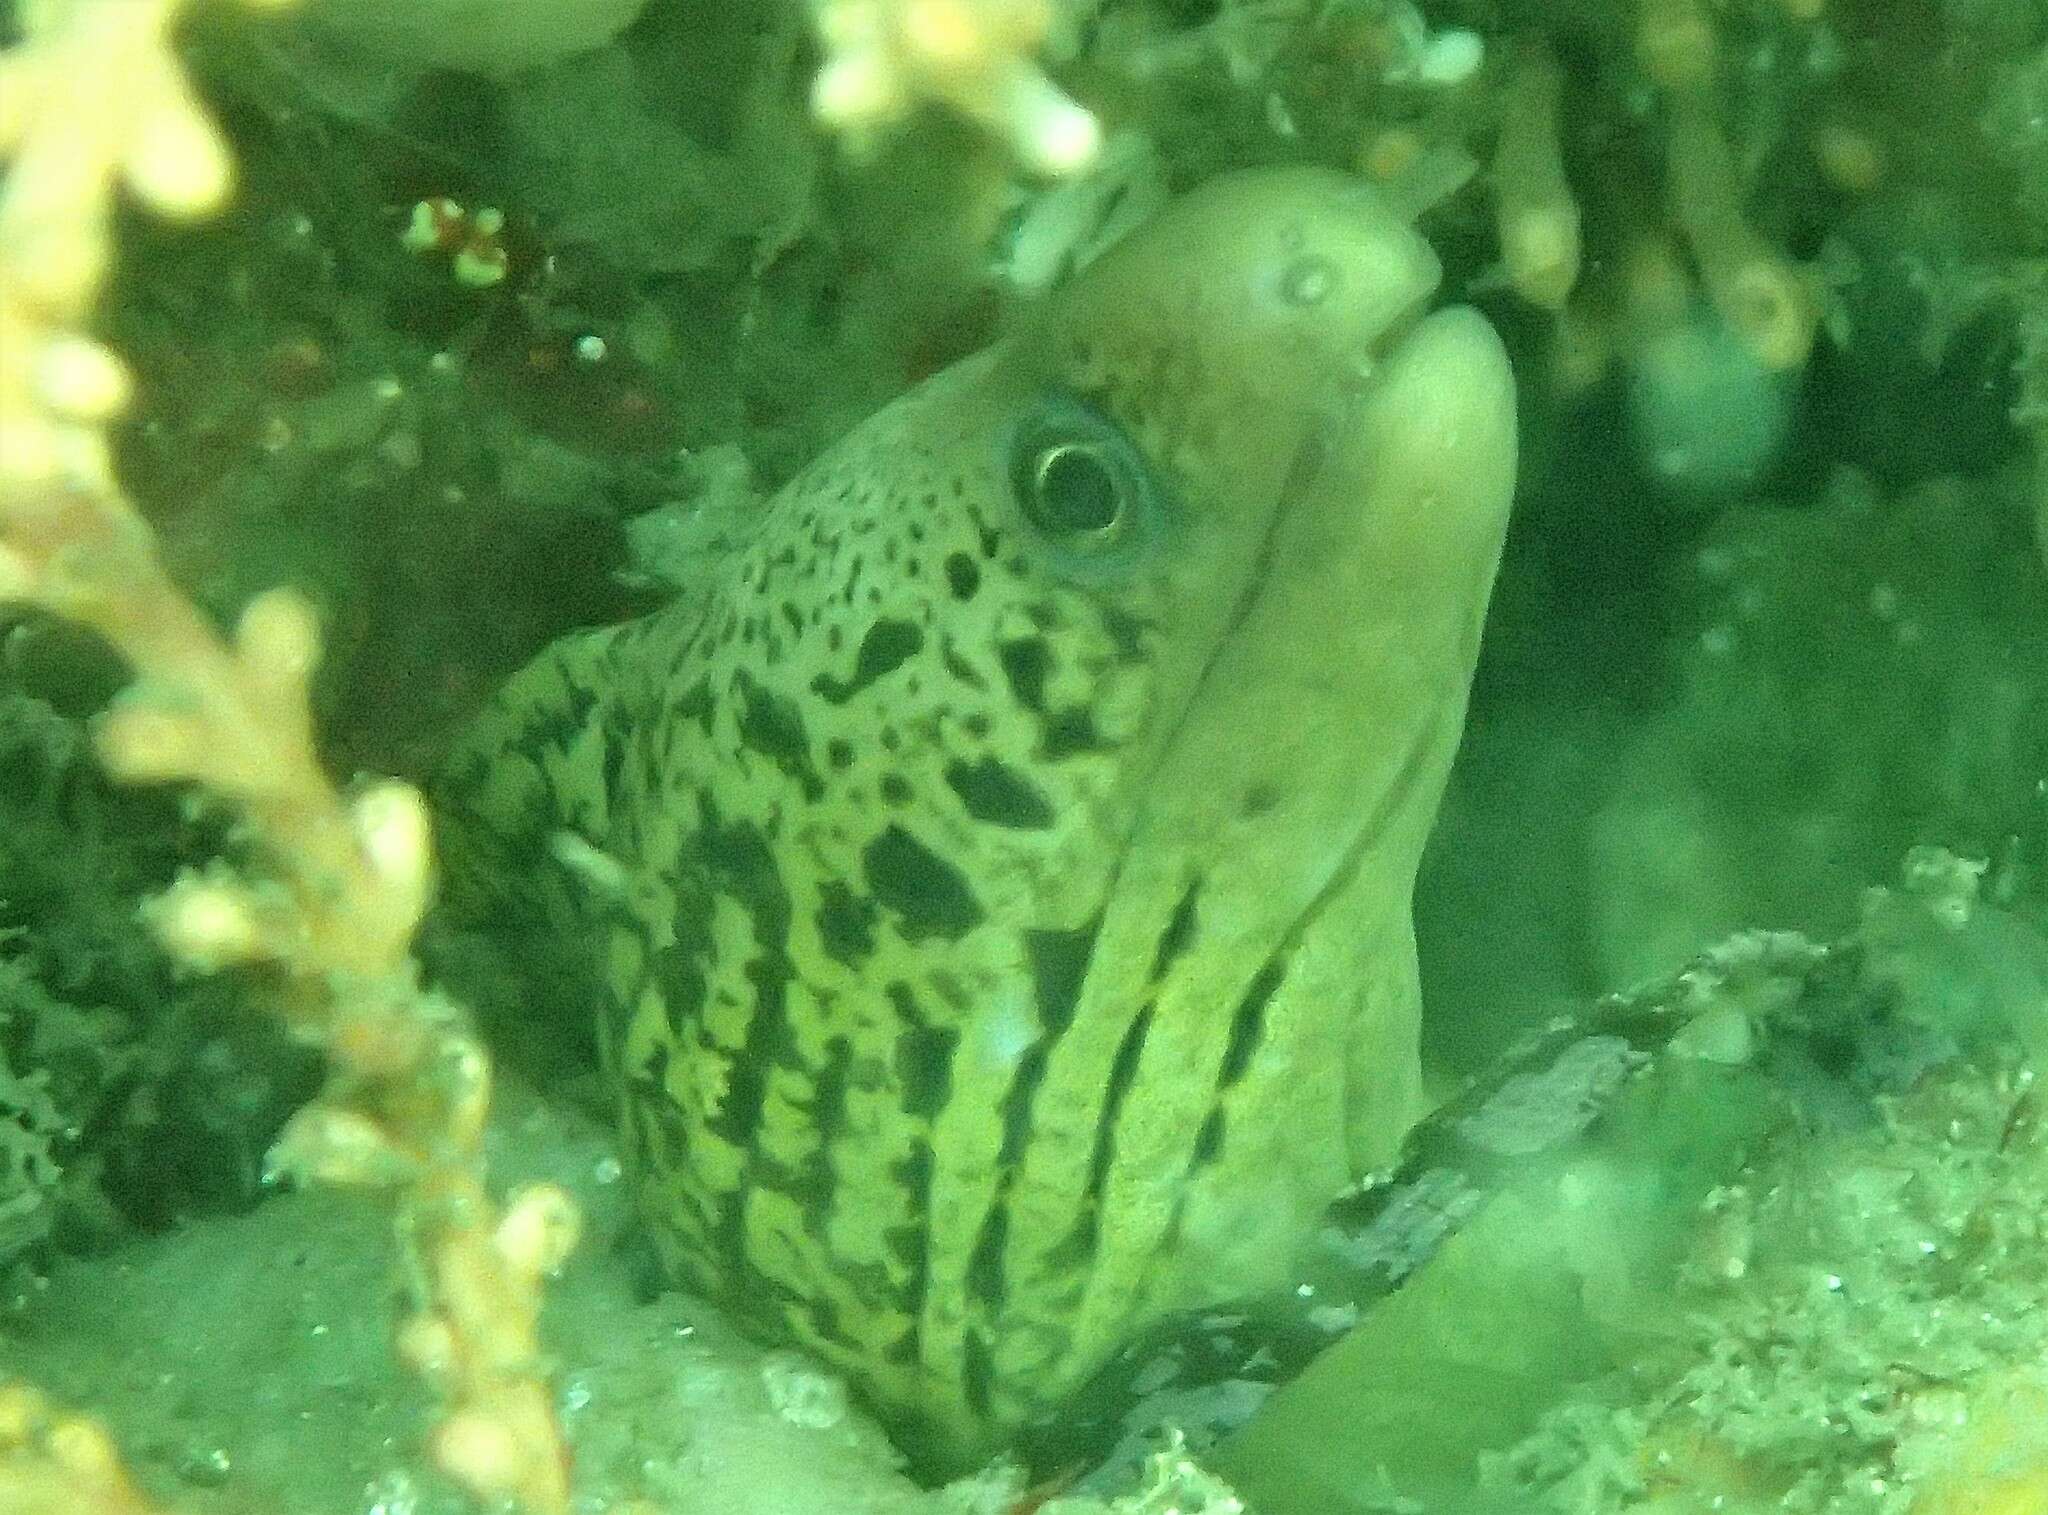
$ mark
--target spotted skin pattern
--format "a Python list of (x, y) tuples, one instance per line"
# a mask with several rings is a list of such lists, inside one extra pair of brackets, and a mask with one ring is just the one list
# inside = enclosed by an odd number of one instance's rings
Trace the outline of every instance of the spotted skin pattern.
[(1219, 179), (1110, 254), (1011, 336), (880, 412), (784, 489), (698, 593), (643, 621), (565, 641), (513, 679), (448, 768), (450, 909), (525, 943), (557, 942), (597, 1019), (638, 1201), (666, 1268), (768, 1338), (800, 1344), (847, 1374), (930, 1470), (966, 1466), (1078, 1383), (1148, 1316), (1257, 1287), (1341, 1186), (1387, 1156), (1418, 1108), (1411, 881), (1457, 736), (1513, 475), (1512, 392), (1496, 342), (1468, 310), (1421, 317), (1437, 274), (1426, 246), (1363, 190), (1311, 169)]

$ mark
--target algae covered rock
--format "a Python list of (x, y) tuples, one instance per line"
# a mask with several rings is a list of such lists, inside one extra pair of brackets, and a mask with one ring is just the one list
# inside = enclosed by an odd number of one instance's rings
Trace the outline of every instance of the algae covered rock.
[[(174, 796), (115, 790), (91, 762), (85, 725), (15, 684), (0, 690), (0, 1118), (0, 1148), (5, 1150), (0, 1256), (11, 1261), (33, 1244), (102, 1245), (133, 1228), (154, 1229), (187, 1214), (251, 1203), (260, 1185), (262, 1149), (312, 1074), (305, 1053), (243, 1011), (235, 985), (177, 978), (142, 925), (140, 903), (221, 832), (219, 819), (184, 810)], [(93, 681), (72, 647), (54, 655), (40, 677), (54, 689), (91, 703)], [(34, 629), (15, 629), (17, 661), (36, 662)]]
[[(5, 1267), (26, 1249), (43, 1240), (52, 1228), (56, 1194), (63, 1172), (52, 1150), (64, 1131), (63, 1118), (38, 1076), (21, 1077), (0, 1057), (0, 1267)], [(19, 990), (20, 985), (0, 982), (0, 995)]]
[(1737, 938), (1685, 971), (1614, 1002), (1684, 1007), (1686, 1026), (1578, 1138), (1555, 1144), (1481, 1201), (1447, 1244), (1211, 1458), (1262, 1515), (1381, 1511), (1604, 1515), (1648, 1509), (1858, 1515), (2024, 1509), (2048, 1479), (2048, 1449), (2024, 1415), (2048, 1390), (2048, 1301), (2037, 1259), (2048, 1236), (2037, 1199), (2048, 1174), (2037, 1074), (2048, 1029), (2048, 935), (2040, 918), (1980, 901), (1981, 867), (1928, 848), (1909, 856), (1902, 883), (1866, 896), (1856, 930), (1826, 950), (1793, 938)]
[(1673, 619), (1659, 704), (1630, 742), (1590, 835), (1590, 863), (1599, 882), (1590, 934), (1602, 985), (1629, 984), (1746, 922), (1765, 921), (1826, 933), (1839, 929), (1857, 892), (1914, 843), (1935, 842), (1978, 856), (2018, 859), (2021, 875), (2038, 879), (2048, 838), (2035, 781), (2048, 740), (2048, 585), (2028, 549), (2027, 478), (2010, 470), (1982, 480), (1942, 479), (1893, 492), (1845, 470), (1815, 503), (1755, 503), (1727, 510), (1669, 576)]

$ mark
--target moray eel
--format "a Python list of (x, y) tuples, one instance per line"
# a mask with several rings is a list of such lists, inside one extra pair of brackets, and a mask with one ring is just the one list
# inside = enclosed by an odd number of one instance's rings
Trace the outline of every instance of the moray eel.
[(1318, 169), (1230, 175), (1187, 195), (1093, 265), (996, 346), (942, 373), (871, 418), (782, 490), (696, 594), (645, 620), (563, 641), (511, 681), (448, 770), (455, 908), (518, 936), (529, 958), (547, 938), (580, 952), (641, 1212), (674, 1279), (725, 1302), (757, 1333), (803, 1346), (848, 1376), (929, 1471), (964, 1467), (1073, 1388), (1150, 1318), (1270, 1283), (1332, 1195), (1393, 1153), (1420, 1106), (1411, 886), (1459, 734), (1514, 475), (1513, 385), (1495, 334), (1471, 309), (1427, 310), (1439, 269), (1425, 241), (1370, 189)]

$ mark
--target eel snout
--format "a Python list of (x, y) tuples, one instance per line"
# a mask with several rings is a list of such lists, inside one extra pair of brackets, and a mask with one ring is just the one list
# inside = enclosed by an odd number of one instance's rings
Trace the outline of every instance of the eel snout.
[(1140, 258), (1177, 251), (1194, 271), (1186, 299), (1222, 310), (1221, 290), (1236, 290), (1238, 316), (1180, 337), (1208, 350), (1197, 366), (1224, 400), (1180, 433), (1176, 486), (1194, 505), (1183, 567), (1194, 596), (1208, 590), (1210, 625), (1186, 638), (1207, 648), (1160, 778), (1204, 800), (1163, 806), (1160, 819), (1229, 848), (1272, 901), (1305, 905), (1363, 840), (1390, 895), (1403, 901), (1455, 746), (1513, 490), (1516, 458), (1515, 396), (1506, 354), (1487, 320), (1466, 306), (1428, 311), (1440, 270), (1415, 228), (1371, 188), (1319, 170), (1296, 169), (1237, 176), (1196, 191), (1144, 240)]
[(1042, 340), (1023, 346), (1054, 365), (1053, 380), (1082, 392), (1108, 391), (1112, 410), (1163, 455), (1217, 471), (1215, 497), (1253, 504), (1270, 499), (1287, 456), (1349, 382), (1373, 368), (1388, 342), (1415, 322), (1441, 278), (1436, 256), (1414, 227), (1375, 189), (1332, 171), (1298, 166), (1227, 175), (1187, 193), (1091, 268), (1053, 304)]

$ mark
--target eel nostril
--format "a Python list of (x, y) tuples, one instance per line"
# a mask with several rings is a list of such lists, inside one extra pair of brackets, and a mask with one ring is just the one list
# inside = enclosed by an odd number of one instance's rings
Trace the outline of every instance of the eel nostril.
[(1281, 275), (1280, 291), (1284, 300), (1291, 305), (1303, 308), (1312, 308), (1322, 303), (1336, 287), (1339, 273), (1331, 260), (1318, 254), (1307, 254), (1293, 260)]

